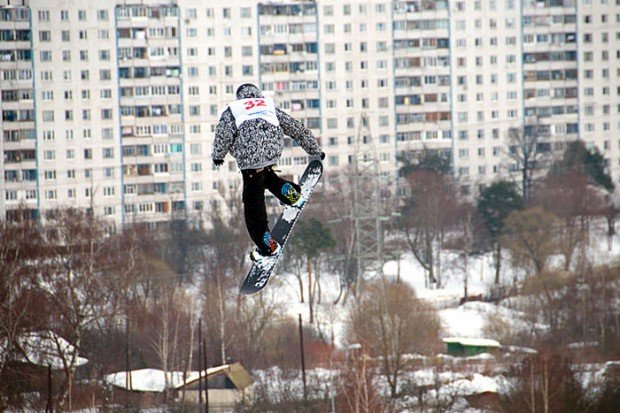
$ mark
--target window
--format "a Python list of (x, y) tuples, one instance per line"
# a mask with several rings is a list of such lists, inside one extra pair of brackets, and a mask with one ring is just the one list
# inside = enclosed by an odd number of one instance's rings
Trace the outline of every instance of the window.
[(106, 159), (113, 159), (114, 157), (114, 149), (112, 148), (103, 148), (103, 158)]
[(39, 40), (42, 42), (47, 42), (51, 41), (51, 32), (47, 30), (43, 31), (39, 31)]

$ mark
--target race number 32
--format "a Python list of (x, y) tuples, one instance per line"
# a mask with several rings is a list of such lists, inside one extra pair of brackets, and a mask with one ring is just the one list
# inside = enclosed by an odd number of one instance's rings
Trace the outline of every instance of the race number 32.
[(257, 99), (253, 100), (250, 100), (245, 102), (244, 104), (244, 108), (247, 110), (249, 110), (255, 107), (262, 106), (266, 106), (265, 100), (263, 99)]

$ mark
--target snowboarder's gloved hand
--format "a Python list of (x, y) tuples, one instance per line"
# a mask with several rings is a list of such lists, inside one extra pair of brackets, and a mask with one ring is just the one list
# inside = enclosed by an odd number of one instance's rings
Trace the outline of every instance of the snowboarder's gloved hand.
[(214, 159), (213, 161), (214, 165), (219, 166), (223, 165), (224, 164), (224, 160), (222, 159)]
[(321, 152), (320, 154), (320, 158), (322, 162), (323, 161), (326, 155), (325, 152)]

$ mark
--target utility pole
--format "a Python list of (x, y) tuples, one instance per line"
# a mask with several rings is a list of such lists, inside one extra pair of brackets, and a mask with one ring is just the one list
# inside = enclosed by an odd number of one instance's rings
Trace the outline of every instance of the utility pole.
[(208, 367), (207, 354), (206, 340), (204, 338), (202, 343), (203, 351), (203, 365), (205, 373), (205, 413), (209, 413), (209, 397), (208, 393), (209, 389), (208, 380), (208, 375), (207, 371)]
[(198, 379), (198, 390), (199, 400), (198, 398), (199, 406), (199, 411), (203, 410), (202, 409), (202, 388), (203, 390), (202, 381), (202, 327), (201, 318), (199, 318), (198, 327), (198, 370), (199, 374)]
[(299, 334), (300, 345), (301, 363), (303, 390), (304, 401), (307, 400), (307, 387), (305, 369), (304, 345), (303, 338), (302, 318), (301, 314), (298, 314)]

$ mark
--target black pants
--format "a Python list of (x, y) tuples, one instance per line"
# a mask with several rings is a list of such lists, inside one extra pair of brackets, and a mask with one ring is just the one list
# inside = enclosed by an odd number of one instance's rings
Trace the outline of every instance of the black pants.
[(292, 190), (297, 193), (301, 193), (301, 188), (295, 183), (281, 179), (273, 170), (273, 166), (267, 167), (255, 170), (242, 170), (243, 182), (243, 193), (244, 213), (246, 225), (251, 239), (257, 246), (262, 254), (268, 253), (267, 247), (271, 235), (268, 225), (268, 220), (265, 203), (265, 189), (269, 190), (276, 198), (286, 205), (290, 205), (291, 201), (286, 195)]

